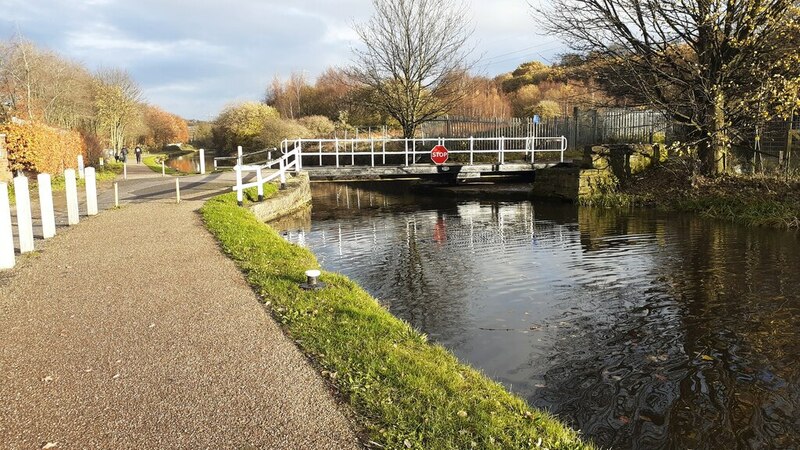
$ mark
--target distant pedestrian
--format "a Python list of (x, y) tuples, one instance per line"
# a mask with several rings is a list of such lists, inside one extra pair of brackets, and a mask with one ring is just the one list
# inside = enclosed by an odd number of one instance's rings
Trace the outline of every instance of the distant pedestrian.
[(127, 148), (125, 147), (123, 147), (120, 152), (120, 160), (122, 163), (126, 163), (127, 161), (127, 155), (129, 152)]
[(141, 164), (141, 162), (142, 150), (140, 146), (137, 146), (135, 149), (135, 153), (137, 164)]

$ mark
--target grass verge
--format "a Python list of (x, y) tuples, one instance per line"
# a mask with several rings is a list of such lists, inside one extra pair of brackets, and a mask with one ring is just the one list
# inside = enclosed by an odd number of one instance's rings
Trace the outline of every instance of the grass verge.
[[(342, 275), (324, 271), (321, 280), (329, 285), (324, 290), (313, 292), (302, 291), (298, 286), (304, 279), (304, 271), (318, 266), (315, 256), (308, 250), (288, 243), (269, 226), (258, 221), (247, 209), (237, 207), (234, 192), (210, 199), (200, 210), (206, 225), (217, 238), (225, 252), (235, 260), (285, 329), (352, 406), (376, 447), (396, 449), (590, 449), (594, 447), (581, 441), (576, 433), (548, 414), (530, 408), (524, 401), (470, 367), (461, 363), (442, 346), (430, 343), (425, 336), (392, 315), (356, 284)], [(271, 185), (264, 195), (272, 195), (277, 188)], [(256, 195), (249, 191), (248, 199)]]
[[(154, 154), (150, 154), (146, 156), (143, 156), (142, 161), (145, 165), (153, 171), (157, 173), (162, 173), (161, 161), (168, 159), (168, 155), (163, 153), (156, 153)], [(170, 175), (179, 175), (183, 173), (165, 165), (164, 170), (165, 174)]]

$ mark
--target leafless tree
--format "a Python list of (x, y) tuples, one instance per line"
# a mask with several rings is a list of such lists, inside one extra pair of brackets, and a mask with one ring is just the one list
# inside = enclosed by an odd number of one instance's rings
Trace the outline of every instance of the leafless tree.
[(456, 0), (372, 0), (375, 11), (369, 22), (355, 26), (355, 30), (362, 41), (363, 47), (355, 50), (354, 66), (351, 70), (351, 78), (373, 91), (367, 100), (373, 108), (397, 120), (401, 126), (405, 137), (412, 137), (418, 125), (446, 113), (464, 97), (464, 77), (460, 76), (471, 64), (468, 60), (470, 52), (466, 42), (473, 32), (467, 19), (464, 5)]
[(122, 148), (126, 134), (126, 128), (136, 122), (140, 118), (141, 112), (140, 103), (142, 99), (141, 91), (138, 85), (126, 71), (115, 69), (99, 71), (96, 76), (95, 99), (96, 113), (101, 129), (108, 132), (109, 141), (113, 149), (118, 150)]
[(730, 141), (737, 128), (758, 114), (784, 114), (797, 101), (800, 61), (798, 50), (798, 18), (795, 0), (549, 0), (546, 8), (533, 7), (537, 17), (544, 17), (551, 31), (564, 37), (574, 49), (597, 58), (604, 70), (606, 82), (630, 98), (664, 109), (674, 119), (687, 126), (691, 139), (697, 146), (700, 169), (708, 175), (725, 171)]

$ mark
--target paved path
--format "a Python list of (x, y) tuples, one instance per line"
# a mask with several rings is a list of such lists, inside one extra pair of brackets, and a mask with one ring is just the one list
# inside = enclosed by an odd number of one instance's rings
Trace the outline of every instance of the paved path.
[[(317, 373), (266, 312), (233, 263), (221, 253), (215, 241), (204, 228), (196, 211), (202, 201), (186, 201), (177, 206), (164, 189), (172, 180), (157, 181), (142, 171), (143, 183), (130, 183), (130, 201), (142, 203), (104, 212), (42, 244), (37, 240), (39, 254), (20, 258), (16, 269), (0, 273), (0, 440), (3, 448), (19, 449), (60, 448), (214, 448), (333, 449), (359, 448), (352, 426)], [(203, 198), (210, 194), (199, 190), (186, 196)]]

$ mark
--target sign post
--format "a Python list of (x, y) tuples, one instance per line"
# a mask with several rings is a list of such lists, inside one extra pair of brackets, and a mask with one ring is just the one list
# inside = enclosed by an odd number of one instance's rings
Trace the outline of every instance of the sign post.
[(448, 150), (442, 145), (436, 145), (431, 151), (431, 160), (437, 165), (442, 165), (448, 160), (449, 156)]

